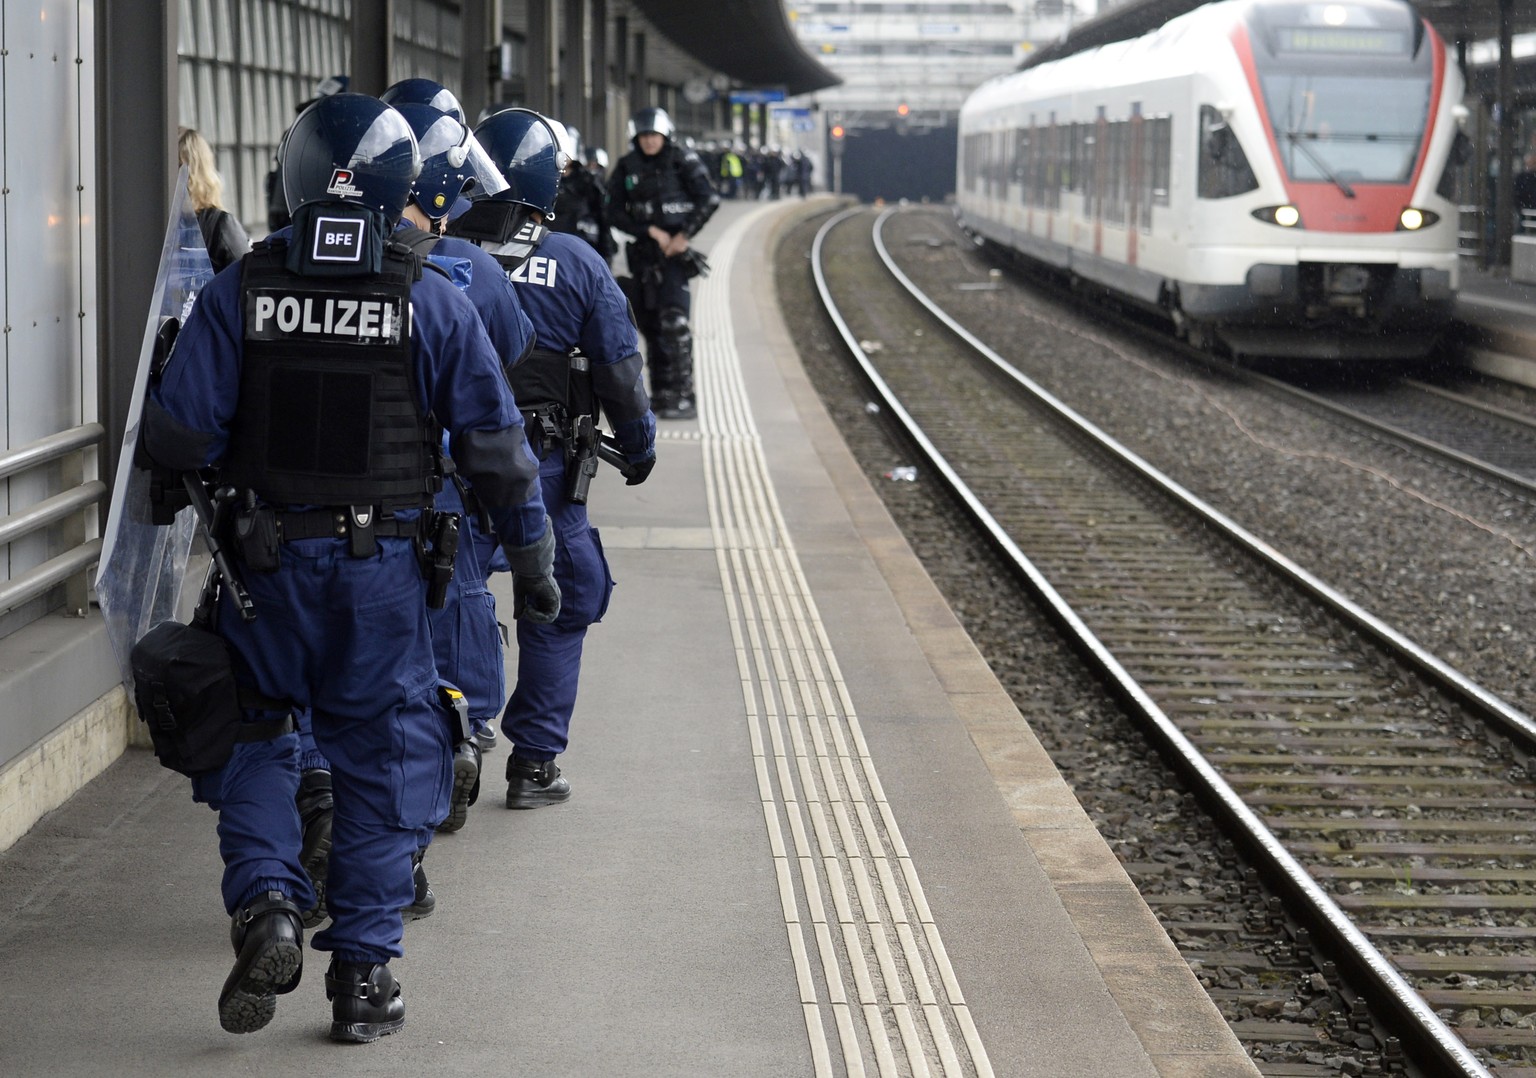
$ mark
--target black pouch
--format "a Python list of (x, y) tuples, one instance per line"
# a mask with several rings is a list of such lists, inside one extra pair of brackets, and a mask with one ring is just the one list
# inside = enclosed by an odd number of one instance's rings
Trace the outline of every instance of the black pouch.
[(233, 539), (242, 559), (252, 571), (263, 573), (276, 572), (280, 567), (280, 544), (275, 511), (271, 507), (247, 505), (236, 512), (233, 523)]
[(135, 644), (130, 654), (135, 700), (141, 719), (147, 723), (156, 755), (164, 767), (192, 777), (221, 768), (230, 759), (243, 721), (228, 647), (221, 637), (195, 626), (172, 621), (157, 625)]

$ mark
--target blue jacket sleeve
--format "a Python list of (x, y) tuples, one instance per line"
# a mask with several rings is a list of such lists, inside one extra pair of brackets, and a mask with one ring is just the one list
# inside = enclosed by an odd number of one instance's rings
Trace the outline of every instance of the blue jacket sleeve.
[(540, 540), (545, 532), (545, 512), (538, 480), (538, 463), (528, 447), (522, 420), (500, 367), (500, 362), (473, 305), (447, 281), (435, 274), (425, 274), (413, 290), (413, 338), (416, 348), (419, 391), (429, 410), (448, 433), (454, 462), (475, 489), (503, 546), (522, 547)]
[(592, 282), (589, 305), (578, 338), (579, 348), (591, 360), (594, 390), (623, 453), (633, 462), (655, 455), (656, 422), (644, 384), (644, 370), (637, 333), (630, 316), (629, 303), (601, 259), (588, 247), (577, 255)]

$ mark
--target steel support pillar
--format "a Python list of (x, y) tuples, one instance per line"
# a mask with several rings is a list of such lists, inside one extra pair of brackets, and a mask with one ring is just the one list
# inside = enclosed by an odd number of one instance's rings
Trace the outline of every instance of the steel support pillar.
[(1513, 176), (1520, 166), (1516, 161), (1514, 146), (1517, 120), (1514, 89), (1514, 63), (1512, 53), (1513, 23), (1513, 0), (1499, 0), (1499, 50), (1496, 99), (1499, 121), (1497, 131), (1497, 152), (1498, 170), (1493, 210), (1495, 217), (1494, 248), (1496, 265), (1506, 267), (1510, 266), (1515, 217), (1513, 194)]
[(391, 71), (393, 34), (393, 0), (353, 0), (351, 30), (351, 50), (352, 60), (348, 91), (377, 96), (392, 84)]
[(525, 106), (547, 115), (553, 110), (556, 101), (558, 44), (554, 0), (527, 0), (527, 64)]
[(568, 126), (573, 125), (585, 134), (590, 128), (588, 102), (590, 97), (588, 86), (589, 62), (588, 56), (590, 27), (587, 0), (562, 0), (560, 35), (562, 45), (559, 64), (559, 102), (554, 117)]
[(179, 6), (175, 4), (115, 4), (99, 5), (95, 37), (96, 101), (100, 147), (93, 183), (99, 192), (99, 214), (96, 225), (98, 280), (99, 414), (107, 431), (102, 453), (101, 478), (111, 487), (115, 475), (176, 178), (179, 90), (177, 49)]

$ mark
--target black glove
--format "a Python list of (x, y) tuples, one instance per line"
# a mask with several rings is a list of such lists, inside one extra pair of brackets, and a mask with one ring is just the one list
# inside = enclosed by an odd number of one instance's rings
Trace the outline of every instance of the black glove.
[(561, 609), (561, 595), (552, 570), (555, 548), (555, 539), (552, 524), (546, 515), (544, 535), (537, 541), (524, 547), (504, 547), (513, 575), (514, 619), (526, 619), (534, 623), (547, 624), (555, 621)]
[(638, 485), (645, 482), (655, 465), (657, 456), (653, 453), (638, 462), (630, 461), (625, 468), (626, 485), (631, 486)]
[(551, 624), (558, 618), (561, 607), (561, 594), (552, 572), (541, 576), (529, 576), (513, 573), (514, 619), (525, 619), (538, 624)]

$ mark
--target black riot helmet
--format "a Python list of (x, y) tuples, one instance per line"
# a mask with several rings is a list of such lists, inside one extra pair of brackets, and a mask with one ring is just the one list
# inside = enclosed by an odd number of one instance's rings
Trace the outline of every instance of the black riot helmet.
[(412, 201), (434, 222), (443, 219), (461, 196), (480, 198), (503, 192), (507, 185), (495, 164), (462, 122), (428, 104), (402, 103), (395, 106), (408, 123), (417, 141), (422, 161), (421, 171), (411, 190)]
[(297, 118), (282, 143), (281, 184), (292, 213), (310, 204), (345, 204), (380, 213), (391, 226), (400, 218), (421, 167), (420, 155), (411, 127), (399, 112), (376, 98), (354, 93), (340, 93), (319, 99)]
[(492, 195), (493, 199), (521, 204), (550, 217), (552, 213), (561, 173), (561, 154), (556, 136), (548, 121), (530, 109), (514, 108), (495, 113), (475, 128), (474, 134), (507, 184), (507, 189)]
[(458, 98), (449, 90), (441, 84), (427, 78), (409, 78), (393, 84), (380, 95), (380, 100), (395, 107), (405, 104), (421, 104), (428, 105), (450, 116), (461, 124), (467, 124), (466, 115)]
[(628, 134), (632, 143), (642, 133), (659, 133), (670, 142), (674, 138), (675, 128), (667, 112), (660, 107), (647, 107), (637, 111), (630, 120), (628, 127)]

